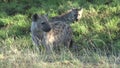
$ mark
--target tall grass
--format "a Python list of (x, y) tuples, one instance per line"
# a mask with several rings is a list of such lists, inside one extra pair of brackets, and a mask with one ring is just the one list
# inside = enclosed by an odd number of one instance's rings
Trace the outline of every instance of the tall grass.
[(59, 54), (57, 53), (48, 54), (43, 51), (40, 51), (40, 52), (36, 50), (34, 46), (32, 47), (31, 43), (32, 43), (29, 39), (24, 37), (19, 39), (9, 38), (4, 41), (1, 41), (1, 45), (2, 45), (0, 49), (0, 67), (3, 68), (29, 68), (27, 67), (34, 68), (57, 68), (55, 67), (62, 68), (81, 68), (85, 67), (87, 68), (87, 67), (91, 68), (95, 67), (99, 68), (103, 67), (101, 68), (119, 68), (120, 60), (120, 56), (119, 58), (120, 53), (119, 52), (117, 56), (113, 54), (109, 55), (107, 55), (107, 51), (105, 49), (104, 51), (96, 50), (96, 52), (95, 52), (92, 50), (87, 49), (83, 49), (80, 51), (75, 50), (73, 51), (72, 49), (70, 50), (65, 49), (60, 51)]

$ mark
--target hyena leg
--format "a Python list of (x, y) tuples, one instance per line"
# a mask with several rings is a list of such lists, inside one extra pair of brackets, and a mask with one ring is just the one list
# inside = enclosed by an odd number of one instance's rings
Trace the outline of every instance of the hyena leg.
[(49, 45), (47, 45), (45, 46), (46, 50), (46, 53), (49, 54), (53, 52), (52, 48), (53, 50), (53, 46)]
[(72, 47), (72, 45), (73, 41), (71, 40), (70, 40), (66, 42), (65, 43), (64, 45), (68, 48)]

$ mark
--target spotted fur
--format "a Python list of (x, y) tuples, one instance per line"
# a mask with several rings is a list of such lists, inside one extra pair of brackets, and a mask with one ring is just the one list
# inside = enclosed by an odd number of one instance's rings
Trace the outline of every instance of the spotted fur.
[(81, 9), (75, 9), (77, 8), (73, 9), (72, 9), (65, 13), (61, 15), (50, 18), (52, 19), (49, 20), (53, 22), (54, 21), (62, 21), (68, 24), (70, 24), (74, 22), (75, 21), (76, 21), (80, 20), (82, 16), (83, 11), (82, 7)]
[(46, 50), (49, 51), (52, 49), (53, 49), (53, 47), (57, 48), (59, 46), (63, 45), (69, 47), (72, 40), (72, 32), (71, 28), (68, 24), (64, 23), (62, 22), (64, 21), (56, 21), (52, 22), (52, 23), (48, 21), (48, 19), (44, 16), (36, 14), (34, 14), (32, 18), (32, 22), (31, 29), (32, 39), (35, 44), (35, 45), (39, 46), (41, 45), (45, 46)]

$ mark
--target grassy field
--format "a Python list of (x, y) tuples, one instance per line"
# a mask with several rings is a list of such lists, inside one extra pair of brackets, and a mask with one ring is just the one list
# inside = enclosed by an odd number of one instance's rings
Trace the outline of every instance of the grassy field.
[[(0, 0), (0, 68), (119, 68), (120, 66), (120, 1), (118, 0), (28, 0), (20, 0), (22, 1), (16, 0)], [(75, 47), (69, 50), (63, 48), (59, 54), (54, 53), (49, 55), (44, 52), (44, 50), (40, 52), (34, 48), (36, 47), (34, 46), (33, 46), (30, 34), (31, 16), (31, 15), (35, 13), (44, 14), (48, 13), (50, 18), (61, 14), (72, 8), (80, 8), (78, 7), (83, 7), (83, 15), (80, 21), (71, 24), (72, 30), (73, 28), (74, 38), (74, 45)]]

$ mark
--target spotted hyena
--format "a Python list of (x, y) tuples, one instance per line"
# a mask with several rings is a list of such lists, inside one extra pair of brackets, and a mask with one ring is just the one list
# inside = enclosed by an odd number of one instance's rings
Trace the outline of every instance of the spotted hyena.
[(83, 11), (83, 8), (79, 9), (74, 8), (74, 9), (69, 10), (68, 12), (61, 14), (63, 15), (56, 16), (51, 18), (50, 21), (62, 21), (68, 24), (73, 23), (75, 21), (77, 21), (81, 19)]
[(49, 51), (55, 47), (55, 48), (62, 45), (69, 47), (71, 45), (72, 39), (72, 31), (69, 25), (65, 23), (60, 23), (63, 21), (56, 21), (52, 22), (52, 23), (48, 21), (47, 17), (45, 15), (41, 15), (35, 14), (32, 16), (32, 22), (31, 29), (32, 39), (35, 44), (35, 45), (40, 46), (42, 45), (45, 46), (46, 50)]

